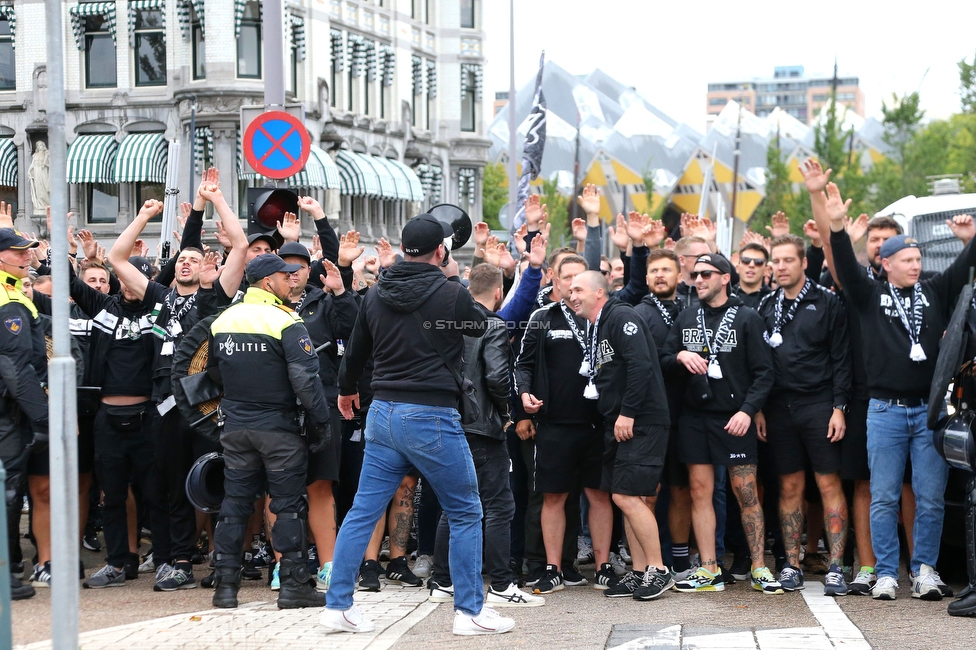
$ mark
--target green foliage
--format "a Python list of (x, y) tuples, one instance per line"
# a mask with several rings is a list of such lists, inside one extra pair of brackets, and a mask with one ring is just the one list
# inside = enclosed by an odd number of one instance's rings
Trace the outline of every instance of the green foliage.
[(786, 214), (790, 222), (790, 231), (800, 235), (804, 223), (813, 216), (808, 196), (805, 190), (794, 196), (793, 185), (789, 178), (789, 172), (784, 162), (781, 150), (776, 145), (776, 141), (772, 140), (767, 150), (766, 195), (751, 217), (748, 227), (755, 232), (766, 233), (766, 226), (770, 225), (772, 216), (780, 210)]
[[(649, 159), (647, 165), (641, 174), (647, 198), (648, 206), (652, 206), (655, 185), (654, 180), (654, 171), (651, 167), (652, 159)], [(661, 201), (657, 208), (649, 211), (649, 216), (655, 220), (660, 220), (667, 207), (667, 201)]]
[(559, 192), (557, 180), (543, 180), (542, 185), (541, 200), (547, 207), (549, 217), (548, 221), (552, 224), (549, 244), (551, 249), (563, 246), (571, 239), (571, 232), (568, 211), (568, 198)]
[(971, 114), (976, 114), (976, 56), (974, 56), (974, 60), (972, 64), (967, 63), (965, 58), (958, 62), (958, 66), (960, 75), (960, 88), (961, 106), (964, 113)]
[(505, 169), (500, 163), (488, 163), (484, 170), (482, 189), (483, 220), (487, 223), (491, 229), (500, 230), (499, 213), (501, 209), (508, 201), (508, 193), (505, 184), (507, 176)]

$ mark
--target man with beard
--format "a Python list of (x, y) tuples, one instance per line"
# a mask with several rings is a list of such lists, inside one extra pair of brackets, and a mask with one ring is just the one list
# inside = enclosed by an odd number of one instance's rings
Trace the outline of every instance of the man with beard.
[(679, 460), (688, 463), (693, 506), (692, 518), (701, 556), (701, 568), (675, 585), (678, 592), (724, 591), (715, 550), (715, 513), (712, 502), (715, 479), (714, 465), (729, 466), (732, 487), (739, 504), (752, 562), (751, 582), (754, 589), (769, 594), (783, 594), (783, 590), (764, 563), (764, 520), (756, 483), (757, 439), (753, 417), (762, 407), (773, 385), (773, 367), (769, 349), (763, 339), (763, 323), (756, 312), (743, 306), (738, 297), (726, 295), (732, 269), (729, 261), (714, 253), (698, 257), (693, 274), (700, 303), (698, 308), (684, 309), (668, 336), (662, 356), (662, 364), (667, 372), (684, 368), (690, 374), (680, 421)]
[(609, 562), (613, 515), (608, 492), (600, 490), (600, 464), (603, 453), (603, 436), (597, 426), (600, 417), (595, 401), (583, 399), (589, 376), (586, 358), (586, 322), (573, 313), (566, 301), (574, 276), (587, 270), (586, 261), (576, 255), (565, 255), (558, 264), (554, 288), (562, 299), (534, 312), (530, 318), (516, 363), (515, 389), (525, 412), (535, 416), (537, 429), (518, 434), (524, 440), (534, 436), (535, 444), (534, 490), (544, 494), (541, 515), (541, 523), (547, 563), (545, 573), (534, 586), (534, 593), (543, 594), (564, 589), (566, 567), (562, 559), (567, 523), (565, 505), (569, 494), (577, 484), (581, 484), (590, 504), (589, 521), (597, 569), (594, 588), (607, 590), (615, 581), (615, 574)]
[(597, 402), (604, 424), (605, 451), (602, 464), (601, 491), (612, 493), (614, 502), (624, 512), (635, 566), (644, 568), (639, 574), (642, 583), (632, 591), (635, 600), (653, 600), (675, 584), (661, 557), (660, 537), (653, 509), (646, 499), (656, 494), (667, 446), (669, 418), (663, 382), (653, 338), (629, 305), (615, 300), (608, 303), (609, 285), (603, 275), (588, 271), (574, 277), (571, 287), (571, 303), (576, 313), (590, 323), (587, 350), (588, 382), (583, 397)]
[[(687, 466), (677, 459), (678, 425), (684, 388), (682, 377), (667, 375), (666, 390), (671, 423), (669, 439), (663, 473), (663, 481), (669, 488), (668, 526), (672, 543), (673, 569), (681, 578), (685, 578), (690, 570), (689, 545), (691, 526), (691, 499)], [(677, 288), (680, 276), (680, 263), (676, 254), (666, 249), (654, 249), (649, 253), (647, 265), (647, 280), (651, 293), (634, 308), (649, 328), (657, 350), (662, 350), (668, 335), (683, 306), (677, 299)]]
[[(153, 559), (156, 569), (155, 591), (170, 591), (195, 587), (191, 561), (196, 545), (196, 513), (186, 496), (186, 477), (195, 460), (204, 454), (219, 450), (219, 444), (196, 434), (175, 406), (170, 379), (173, 353), (185, 334), (201, 319), (215, 312), (213, 284), (218, 283), (225, 294), (235, 291), (243, 278), (246, 236), (237, 218), (220, 192), (216, 169), (210, 169), (199, 186), (184, 233), (185, 237), (175, 263), (175, 287), (171, 289), (145, 278), (125, 257), (125, 251), (129, 250), (148, 223), (147, 219), (136, 218), (120, 235), (109, 254), (109, 259), (119, 279), (141, 300), (148, 294), (162, 294), (154, 303), (152, 321), (156, 344), (153, 372), (154, 384), (153, 397), (158, 415), (152, 432), (155, 445), (157, 489), (165, 496), (169, 520), (168, 535), (153, 539)], [(212, 203), (221, 220), (222, 230), (234, 245), (218, 275), (213, 254), (206, 264), (202, 250), (193, 246), (208, 201)]]
[(744, 305), (756, 310), (763, 298), (772, 291), (766, 283), (766, 270), (768, 258), (768, 252), (761, 244), (754, 242), (749, 242), (739, 249), (739, 259), (736, 269), (739, 275), (739, 283), (734, 286), (732, 291), (733, 295), (737, 295)]
[(812, 467), (823, 505), (830, 560), (825, 580), (825, 595), (843, 596), (849, 591), (842, 570), (848, 523), (848, 510), (841, 483), (841, 441), (845, 431), (845, 414), (850, 394), (851, 370), (846, 314), (838, 298), (805, 277), (806, 262), (803, 239), (787, 233), (771, 241), (771, 266), (779, 288), (761, 304), (759, 311), (766, 324), (766, 339), (772, 351), (775, 370), (775, 384), (763, 411), (755, 417), (759, 437), (768, 441), (774, 468), (780, 479), (779, 509), (787, 562), (780, 572), (779, 581), (786, 591), (803, 589), (803, 573), (799, 570), (801, 534), (805, 529), (802, 509), (807, 466)]

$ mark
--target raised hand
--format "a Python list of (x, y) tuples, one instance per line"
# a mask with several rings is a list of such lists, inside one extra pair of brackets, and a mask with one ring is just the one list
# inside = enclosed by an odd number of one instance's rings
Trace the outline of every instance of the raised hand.
[(814, 220), (809, 220), (803, 224), (803, 233), (810, 241), (813, 246), (817, 248), (821, 248), (823, 243), (822, 238)]
[(222, 221), (215, 219), (216, 231), (215, 236), (219, 244), (229, 251), (232, 247), (232, 242), (223, 225)]
[(188, 202), (181, 202), (179, 207), (180, 209), (180, 213), (177, 217), (179, 228), (181, 231), (185, 228), (185, 224), (187, 220), (190, 215), (192, 208), (192, 204)]
[(658, 220), (649, 219), (643, 229), (643, 241), (644, 245), (650, 248), (657, 248), (664, 240), (667, 234), (667, 230), (662, 220)]
[(340, 236), (339, 251), (338, 256), (339, 266), (348, 267), (358, 258), (362, 255), (365, 250), (365, 246), (359, 246), (360, 237), (360, 233), (356, 231), (350, 230), (344, 235)]
[(298, 242), (301, 232), (301, 226), (297, 215), (291, 212), (285, 212), (282, 221), (277, 222), (276, 226), (278, 231), (285, 241)]
[(375, 255), (371, 255), (366, 257), (364, 263), (364, 269), (378, 276), (380, 271), (380, 267), (379, 258)]
[(334, 294), (338, 295), (344, 293), (344, 285), (338, 267), (329, 260), (323, 260), (322, 263), (326, 271), (325, 275), (319, 275), (323, 285)]
[(643, 246), (643, 230), (644, 226), (649, 219), (648, 215), (642, 215), (635, 211), (630, 211), (628, 216), (626, 232), (631, 241), (636, 246)]
[[(206, 202), (215, 203), (223, 199), (222, 193), (218, 182), (202, 182), (198, 189), (197, 194), (201, 201)], [(204, 208), (198, 207), (197, 209), (202, 209)]]
[(0, 200), (0, 228), (14, 228), (12, 212), (12, 204), (8, 204)]
[(391, 245), (385, 238), (381, 238), (376, 245), (377, 256), (381, 267), (384, 268), (391, 268), (396, 262), (396, 254)]
[(314, 220), (319, 220), (325, 217), (324, 211), (318, 201), (312, 197), (308, 196), (302, 196), (298, 198), (299, 208), (312, 216)]
[(540, 195), (536, 194), (532, 194), (526, 200), (524, 205), (525, 209), (525, 222), (529, 230), (536, 231), (541, 229), (541, 225), (545, 222), (548, 217), (547, 208), (546, 204), (542, 204)]
[(852, 199), (843, 200), (836, 184), (829, 182), (826, 187), (826, 201), (825, 208), (827, 215), (831, 222), (831, 230), (838, 232), (845, 229), (845, 221)]
[(536, 237), (530, 242), (529, 255), (528, 254), (530, 266), (536, 268), (541, 268), (545, 261), (546, 257), (546, 241), (539, 237)]
[(207, 194), (212, 194), (214, 187), (219, 191), (219, 172), (216, 168), (212, 167), (204, 170), (193, 202), (194, 206), (197, 210), (203, 210), (206, 206), (206, 202), (211, 201)]
[(473, 236), (476, 249), (484, 248), (487, 240), (490, 234), (490, 230), (489, 225), (483, 221), (475, 224), (473, 230)]
[(617, 247), (620, 251), (626, 251), (630, 242), (630, 237), (628, 233), (628, 223), (623, 214), (617, 214), (616, 227), (610, 226), (608, 230), (611, 240)]
[(577, 218), (572, 220), (571, 226), (573, 238), (580, 242), (585, 242), (587, 237), (587, 225), (585, 219)]
[(946, 220), (947, 226), (952, 230), (953, 234), (965, 244), (968, 244), (976, 235), (976, 227), (972, 216), (967, 214), (961, 214)]
[(765, 227), (769, 232), (771, 237), (777, 237), (782, 235), (789, 234), (789, 221), (786, 215), (781, 211), (777, 211), (771, 218), (771, 225)]
[(676, 247), (676, 243), (670, 236), (664, 240), (663, 247), (664, 249), (673, 251)]
[[(496, 251), (498, 256), (498, 266), (509, 275), (513, 272), (517, 265), (517, 262), (506, 245), (500, 242), (496, 247)], [(538, 239), (540, 237), (535, 237), (533, 242)], [(542, 246), (543, 250), (546, 246)]]
[(679, 222), (679, 229), (681, 238), (693, 235), (693, 230), (697, 225), (698, 214), (682, 213)]
[[(78, 247), (78, 243), (75, 238), (74, 234), (74, 230), (73, 226), (69, 224), (67, 230), (67, 239), (69, 248), (69, 252), (72, 256), (76, 255)], [(68, 217), (71, 218), (71, 213), (69, 213)]]
[(199, 272), (200, 284), (205, 287), (208, 287), (215, 283), (219, 277), (222, 267), (219, 266), (220, 256), (213, 252), (207, 252), (204, 256)]
[(145, 201), (138, 214), (138, 217), (147, 220), (151, 219), (162, 212), (163, 206), (162, 202), (154, 199), (150, 199)]
[(855, 220), (847, 219), (846, 224), (847, 233), (853, 244), (857, 243), (866, 234), (869, 220), (868, 214), (862, 213)]
[(94, 259), (97, 251), (97, 242), (90, 231), (86, 229), (83, 229), (78, 232), (76, 236), (87, 259), (92, 260)]
[[(361, 255), (357, 259), (353, 261), (351, 267), (354, 274), (360, 274), (364, 271), (366, 264), (366, 257)], [(340, 264), (341, 266), (341, 259)]]
[(319, 235), (315, 234), (312, 238), (312, 244), (310, 248), (310, 255), (314, 261), (323, 258), (323, 252)]
[(715, 243), (717, 236), (717, 223), (713, 222), (710, 218), (705, 217), (703, 218), (699, 218), (699, 226), (695, 234), (703, 238), (708, 242)]
[(811, 194), (822, 192), (825, 188), (833, 171), (829, 169), (825, 172), (819, 162), (811, 158), (804, 162), (800, 167), (800, 171), (803, 176), (806, 187)]
[(578, 205), (582, 208), (587, 215), (597, 215), (600, 211), (600, 190), (594, 184), (587, 184), (583, 189), (582, 195), (577, 196)]
[(515, 242), (517, 250), (521, 256), (526, 252), (526, 247), (525, 238), (527, 235), (527, 225), (523, 224), (520, 228), (513, 233), (513, 238)]
[(491, 234), (487, 239), (485, 246), (485, 255), (484, 259), (486, 263), (495, 266), (500, 266), (500, 258), (498, 250), (499, 241), (497, 237)]

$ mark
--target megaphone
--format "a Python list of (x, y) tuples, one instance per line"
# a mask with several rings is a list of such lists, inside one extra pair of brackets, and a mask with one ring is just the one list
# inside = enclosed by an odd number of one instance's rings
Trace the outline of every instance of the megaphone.
[(223, 455), (216, 452), (212, 452), (202, 456), (195, 462), (187, 476), (185, 487), (188, 500), (196, 509), (209, 514), (219, 512), (224, 496), (224, 471), (225, 465)]
[(453, 233), (451, 240), (450, 250), (457, 250), (468, 242), (473, 232), (473, 228), (471, 219), (467, 213), (458, 206), (450, 204), (439, 204), (430, 208), (427, 212), (437, 220), (449, 226)]

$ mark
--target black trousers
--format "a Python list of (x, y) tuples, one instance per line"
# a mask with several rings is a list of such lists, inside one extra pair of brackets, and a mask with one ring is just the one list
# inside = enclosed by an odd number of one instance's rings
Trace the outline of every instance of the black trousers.
[(153, 429), (156, 462), (155, 491), (163, 497), (168, 519), (167, 534), (153, 540), (153, 558), (157, 567), (163, 563), (173, 564), (175, 560), (189, 561), (193, 555), (196, 542), (196, 512), (186, 496), (186, 479), (190, 469), (197, 458), (207, 453), (220, 450), (219, 443), (206, 439), (192, 430), (176, 408), (172, 408), (165, 414), (156, 418)]
[(103, 524), (107, 550), (107, 562), (117, 568), (121, 568), (129, 557), (128, 534), (126, 507), (130, 479), (141, 493), (148, 512), (149, 524), (154, 542), (167, 536), (167, 518), (162, 496), (156, 488), (157, 482), (152, 429), (156, 411), (152, 402), (148, 401), (139, 405), (121, 407), (102, 404), (95, 417), (94, 425), (95, 447), (95, 472), (104, 495)]
[[(336, 520), (337, 526), (341, 526), (342, 522), (352, 506), (355, 495), (358, 488), (365, 450), (365, 439), (363, 435), (366, 421), (366, 412), (352, 420), (341, 419), (340, 429), (342, 438), (340, 473), (338, 484), (334, 484), (333, 489), (336, 507)], [(358, 430), (358, 441), (351, 440)]]
[[(515, 580), (509, 563), (509, 551), (511, 543), (511, 524), (515, 511), (515, 505), (508, 478), (510, 461), (505, 440), (499, 440), (477, 435), (466, 435), (476, 471), (480, 499), (482, 504), (484, 539), (483, 548), (484, 570), (489, 575), (493, 589), (504, 590)], [(449, 545), (450, 531), (446, 515), (442, 515), (438, 527), (434, 552), (434, 577), (438, 584), (452, 584), (449, 572)]]
[(294, 560), (305, 557), (307, 550), (306, 522), (307, 518), (307, 503), (305, 497), (307, 466), (307, 447), (303, 438), (292, 432), (249, 429), (240, 429), (221, 433), (225, 464), (224, 481), (225, 494), (215, 532), (216, 569), (237, 569), (241, 567), (247, 521), (252, 512), (255, 499), (263, 493), (266, 478), (271, 501), (270, 510), (277, 515), (272, 532), (272, 545), (285, 559)]

